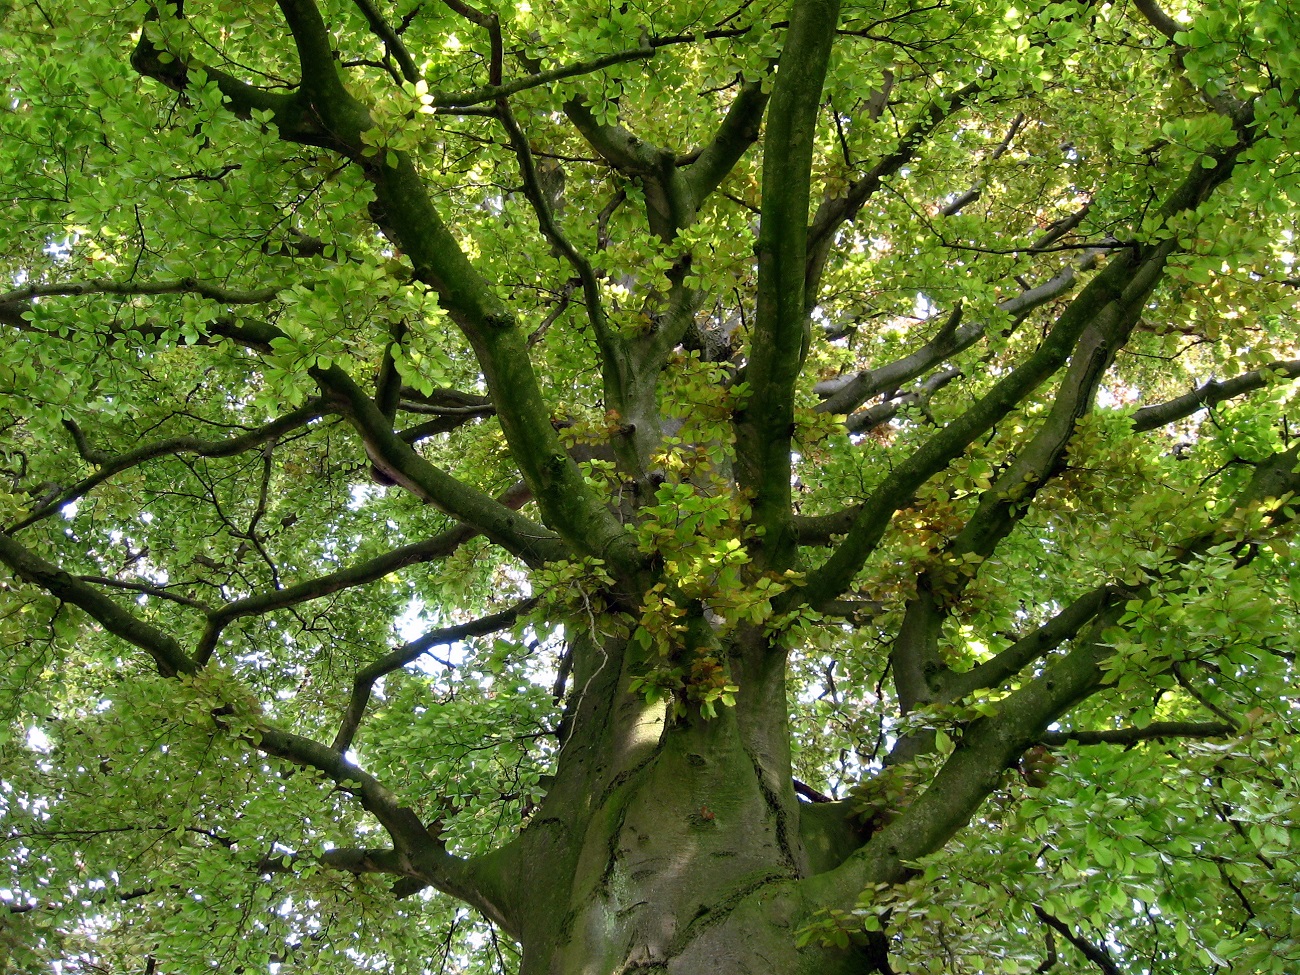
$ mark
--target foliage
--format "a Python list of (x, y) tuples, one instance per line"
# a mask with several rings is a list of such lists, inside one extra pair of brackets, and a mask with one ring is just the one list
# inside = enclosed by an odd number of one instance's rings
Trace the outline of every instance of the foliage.
[(1287, 0), (990, 3), (985, 0), (695, 0), (656, 4), (298, 0), (264, 3), (47, 0), (2, 5), (0, 401), (0, 972), (345, 972), (746, 971), (745, 951), (779, 972), (1294, 972), (1300, 963), (1300, 758), (1296, 750), (1296, 403), (1299, 14)]

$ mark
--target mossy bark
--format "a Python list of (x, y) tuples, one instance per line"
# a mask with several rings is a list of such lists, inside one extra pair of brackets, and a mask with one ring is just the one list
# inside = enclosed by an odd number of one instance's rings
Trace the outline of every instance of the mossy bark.
[(593, 664), (576, 678), (570, 730), (551, 791), (492, 880), (524, 951), (523, 975), (644, 971), (730, 973), (863, 971), (862, 961), (845, 952), (795, 948), (797, 930), (815, 909), (803, 901), (801, 882), (819, 868), (835, 866), (860, 840), (837, 809), (803, 821), (803, 806), (792, 789), (785, 722), (771, 717), (785, 714), (782, 666), (751, 667), (748, 700), (708, 721), (695, 712), (673, 719), (664, 704), (649, 704), (627, 690), (629, 667), (616, 671), (612, 661), (624, 659), (621, 646), (606, 646), (603, 653), (583, 653)]

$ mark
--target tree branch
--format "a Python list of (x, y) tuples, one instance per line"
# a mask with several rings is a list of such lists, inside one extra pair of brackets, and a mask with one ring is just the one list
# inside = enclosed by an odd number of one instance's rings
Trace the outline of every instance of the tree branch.
[(1200, 739), (1225, 737), (1237, 733), (1240, 729), (1235, 726), (1220, 722), (1154, 722), (1144, 727), (1086, 731), (1045, 732), (1038, 737), (1041, 743), (1050, 747), (1057, 747), (1072, 743), (1084, 745), (1115, 744), (1129, 746), (1147, 741), (1175, 738), (1187, 738)]
[(323, 866), (355, 874), (383, 873), (405, 876), (402, 858), (395, 849), (385, 848), (334, 848), (323, 852), (316, 858)]
[[(980, 198), (986, 183), (985, 179), (980, 179), (971, 188), (957, 196), (940, 210), (940, 215), (946, 217), (956, 216), (963, 209)], [(1009, 149), (1025, 120), (1025, 113), (1018, 113), (1013, 120), (1004, 138), (989, 156), (988, 163), (996, 162)]]
[(542, 188), (529, 144), (506, 99), (502, 97), (497, 102), (498, 115), (507, 134), (521, 171), (525, 195), (533, 209), (543, 236), (561, 253), (573, 268), (581, 284), (587, 316), (602, 359), (602, 371), (607, 405), (622, 412), (625, 394), (632, 384), (633, 365), (629, 358), (626, 342), (609, 326), (601, 299), (599, 282), (591, 264), (564, 235), (556, 220), (551, 204)]
[(674, 159), (672, 153), (639, 139), (620, 124), (609, 124), (601, 122), (584, 102), (578, 99), (570, 99), (564, 106), (566, 115), (589, 145), (613, 167), (628, 176), (637, 176), (653, 173), (662, 168), (664, 159)]
[(907, 383), (945, 360), (969, 347), (984, 335), (986, 325), (981, 322), (962, 324), (963, 305), (959, 302), (931, 339), (920, 349), (891, 363), (845, 377), (818, 383), (814, 391), (826, 398), (815, 408), (819, 412), (834, 414), (850, 414), (869, 399)]
[[(462, 524), (429, 539), (394, 549), (369, 561), (290, 586), (237, 600), (218, 608), (209, 615), (207, 626), (196, 651), (196, 658), (201, 666), (211, 656), (222, 630), (235, 619), (262, 614), (327, 596), (343, 590), (363, 586), (410, 565), (432, 561), (450, 555), (463, 543), (481, 534), (477, 528)], [(520, 507), (531, 498), (525, 486), (517, 485), (499, 497), (497, 502), (510, 509)]]
[(1080, 208), (1073, 213), (1056, 221), (1047, 227), (1043, 234), (1031, 244), (1029, 251), (1038, 251), (1051, 245), (1065, 236), (1079, 226), (1089, 213), (1094, 201), (1089, 197)]
[(1105, 950), (1094, 945), (1082, 937), (1073, 933), (1069, 926), (1044, 910), (1041, 906), (1033, 905), (1033, 911), (1040, 920), (1065, 938), (1089, 960), (1094, 964), (1106, 975), (1123, 975), (1121, 970)]
[[(337, 142), (319, 123), (298, 93), (273, 92), (241, 81), (224, 71), (180, 56), (155, 45), (156, 31), (165, 28), (158, 6), (151, 6), (145, 17), (144, 28), (131, 58), (132, 67), (142, 76), (152, 78), (174, 91), (183, 92), (188, 88), (191, 72), (199, 71), (219, 88), (230, 111), (238, 117), (248, 120), (254, 111), (269, 111), (281, 137), (290, 142), (336, 148)], [(181, 19), (180, 6), (172, 6), (177, 20)]]
[(814, 607), (839, 595), (846, 588), (884, 532), (895, 511), (905, 505), (919, 487), (944, 468), (970, 444), (1062, 366), (1073, 353), (1077, 342), (1091, 326), (1103, 328), (1134, 315), (1158, 280), (1174, 243), (1166, 241), (1141, 258), (1129, 251), (1117, 258), (1072, 301), (1034, 354), (996, 383), (984, 397), (924, 444), (893, 470), (860, 508), (842, 543), (827, 561), (810, 575), (799, 595)]
[(1224, 381), (1210, 381), (1190, 392), (1164, 403), (1152, 405), (1138, 409), (1132, 416), (1134, 432), (1145, 432), (1168, 424), (1225, 401), (1266, 386), (1275, 380), (1300, 378), (1300, 359), (1273, 362), (1261, 368)]
[[(448, 855), (427, 832), (413, 811), (398, 804), (395, 797), (378, 780), (347, 760), (343, 755), (307, 738), (262, 725), (256, 733), (254, 744), (264, 752), (322, 771), (341, 786), (359, 796), (363, 806), (377, 818), (393, 839), (404, 875), (421, 878), (481, 909), (490, 917), (504, 919), (500, 909), (486, 897), (476, 883), (470, 863)], [(0, 559), (23, 580), (83, 609), (109, 632), (142, 649), (153, 658), (161, 675), (168, 677), (196, 673), (200, 667), (183, 652), (175, 639), (140, 619), (49, 562), (29, 552), (5, 534), (0, 534)]]
[(143, 650), (152, 657), (160, 674), (165, 677), (196, 673), (200, 666), (187, 656), (177, 641), (170, 635), (145, 622), (86, 583), (74, 578), (60, 567), (41, 558), (19, 544), (7, 533), (0, 533), (0, 560), (12, 570), (18, 578), (82, 609), (109, 632)]
[[(892, 517), (930, 477), (934, 476), (1075, 354), (1078, 343), (1087, 340), (1092, 350), (1078, 360), (1081, 380), (1093, 371), (1111, 336), (1121, 335), (1137, 321), (1145, 301), (1162, 277), (1167, 260), (1178, 247), (1177, 235), (1169, 235), (1155, 244), (1137, 245), (1120, 253), (1071, 301), (1034, 354), (996, 383), (986, 395), (896, 467), (858, 510), (845, 538), (830, 558), (808, 576), (803, 589), (785, 594), (778, 603), (786, 609), (799, 600), (814, 608), (842, 593), (881, 538)], [(1183, 183), (1172, 191), (1158, 212), (1166, 220), (1201, 203), (1231, 175), (1246, 143), (1239, 143), (1201, 159)], [(1050, 454), (1050, 438), (1040, 445), (1045, 458)], [(1067, 401), (1061, 405), (1065, 415), (1078, 406)], [(1070, 401), (1078, 401), (1086, 386), (1080, 385)], [(989, 497), (990, 504), (1005, 505), (1007, 500)], [(824, 528), (835, 520), (826, 518), (817, 527)], [(992, 527), (992, 519), (976, 528)]]
[(617, 64), (653, 58), (655, 51), (643, 35), (642, 42), (637, 47), (542, 71), (508, 82), (487, 85), (461, 93), (432, 93), (431, 106), (435, 108), (460, 108), (498, 101), (520, 92), (569, 78), (597, 72)]
[(728, 110), (726, 116), (711, 140), (700, 150), (694, 161), (685, 168), (685, 177), (690, 198), (694, 207), (698, 208), (720, 184), (759, 137), (762, 119), (769, 97), (761, 82), (744, 83)]
[[(1091, 410), (1097, 388), (1119, 349), (1124, 345), (1141, 315), (1142, 303), (1130, 302), (1121, 315), (1101, 316), (1080, 335), (1046, 418), (1033, 436), (1015, 449), (1015, 456), (989, 488), (981, 493), (978, 507), (956, 539), (947, 547), (946, 554), (954, 559), (974, 554), (985, 559), (1021, 519), (1037, 491), (1064, 468), (1066, 449), (1076, 430), (1078, 421)], [(961, 584), (949, 587), (949, 595), (957, 595)]]
[(1133, 0), (1133, 5), (1147, 21), (1169, 40), (1173, 41), (1177, 32), (1184, 29), (1153, 0)]
[(903, 813), (872, 836), (869, 842), (837, 868), (803, 882), (821, 904), (854, 899), (866, 884), (893, 883), (905, 878), (912, 862), (941, 847), (966, 823), (1001, 780), (1002, 772), (1060, 715), (1102, 686), (1103, 674), (1099, 666), (1112, 649), (1100, 642), (1099, 626), (1067, 654), (1050, 662), (1042, 673), (999, 702), (997, 715), (979, 719), (966, 726), (955, 751), (949, 756), (924, 792)]
[(951, 673), (945, 676), (943, 684), (945, 696), (955, 700), (981, 689), (999, 686), (1020, 672), (1027, 666), (1076, 636), (1086, 625), (1115, 600), (1124, 596), (1124, 591), (1112, 586), (1101, 586), (1081, 596), (1042, 625), (990, 659), (963, 673)]
[[(955, 561), (973, 555), (986, 559), (1022, 518), (1036, 492), (1064, 467), (1065, 450), (1075, 431), (1078, 419), (1089, 409), (1101, 378), (1136, 322), (1140, 307), (1132, 314), (1114, 319), (1109, 326), (1085, 331), (1046, 419), (1030, 441), (1016, 450), (1014, 458), (990, 488), (982, 493), (977, 509), (958, 536), (945, 548), (944, 556)], [(957, 675), (943, 664), (937, 646), (940, 627), (951, 606), (974, 576), (959, 573), (954, 580), (936, 581), (931, 571), (920, 578), (914, 604), (932, 609), (931, 615), (919, 617), (926, 620), (923, 644), (908, 640), (911, 605), (891, 655), (896, 676), (913, 675), (921, 700), (929, 700), (931, 690), (942, 696), (953, 692), (950, 681), (962, 687), (991, 676), (1003, 681), (1011, 676), (1006, 667), (1027, 664), (1046, 641), (1070, 634), (1071, 624), (1105, 608), (1119, 593), (1106, 586), (1082, 598), (1052, 622), (1058, 626), (1041, 628), (1036, 634), (971, 672)]]
[(403, 320), (389, 327), (389, 341), (385, 344), (376, 380), (374, 400), (381, 413), (392, 424), (401, 405), (401, 377), (396, 366), (396, 358), (408, 333), (407, 323)]
[[(818, 903), (852, 902), (867, 884), (896, 882), (903, 878), (914, 861), (938, 849), (971, 818), (990, 792), (997, 787), (1003, 772), (1029, 746), (1044, 739), (1045, 729), (1078, 703), (1106, 686), (1102, 664), (1115, 653), (1106, 631), (1119, 623), (1124, 607), (1118, 602), (1106, 606), (1075, 639), (1069, 652), (1049, 660), (1040, 673), (1000, 700), (995, 713), (967, 724), (954, 751), (915, 802), (873, 836), (869, 842), (836, 869), (803, 881)], [(1277, 524), (1292, 519), (1279, 499), (1300, 488), (1300, 474), (1296, 470), (1300, 449), (1300, 443), (1258, 464), (1250, 481), (1236, 496), (1220, 524), (1227, 525), (1233, 516), (1271, 499), (1273, 507), (1263, 515), (1266, 523)], [(1172, 564), (1182, 564), (1214, 546), (1239, 541), (1232, 528), (1221, 528), (1185, 541)], [(1149, 584), (1136, 594), (1149, 591)]]
[(70, 502), (79, 498), (117, 474), (159, 457), (188, 454), (206, 457), (231, 457), (255, 448), (322, 417), (328, 412), (322, 400), (317, 399), (263, 426), (223, 440), (204, 440), (191, 436), (170, 438), (115, 456), (91, 449), (83, 433), (73, 420), (65, 420), (64, 425), (71, 433), (83, 458), (100, 466), (100, 470), (68, 488), (42, 504), (5, 531), (17, 532), (49, 516)]
[(916, 388), (887, 399), (871, 408), (855, 412), (846, 417), (845, 426), (850, 433), (865, 433), (877, 428), (893, 419), (901, 410), (911, 407), (918, 408), (928, 415), (929, 403), (934, 394), (963, 375), (961, 369), (949, 368), (930, 376)]
[(755, 249), (758, 267), (757, 308), (745, 378), (752, 391), (743, 411), (736, 418), (738, 482), (753, 497), (753, 521), (764, 530), (757, 562), (761, 567), (784, 567), (792, 561), (796, 544), (791, 526), (790, 447), (794, 424), (793, 390), (808, 350), (809, 324), (805, 296), (805, 268), (809, 238), (807, 220), (811, 183), (811, 164), (821, 95), (839, 11), (839, 0), (795, 0), (773, 90), (764, 146), (760, 232)]
[[(815, 408), (818, 412), (847, 413), (851, 424), (856, 409), (863, 403), (927, 372), (945, 360), (971, 346), (986, 333), (987, 322), (962, 324), (960, 303), (932, 339), (920, 349), (889, 364), (819, 383), (813, 389), (825, 399)], [(1073, 289), (1081, 272), (1091, 270), (1107, 251), (1093, 248), (1048, 281), (1000, 303), (998, 308), (1012, 317), (1012, 325), (1024, 320), (1032, 311)], [(846, 534), (863, 510), (862, 504), (824, 515), (795, 517), (794, 526), (800, 545), (827, 544), (834, 536)], [(863, 427), (849, 426), (850, 430), (865, 429), (875, 415), (888, 419), (888, 407), (882, 403), (878, 414), (867, 411), (862, 420)]]
[(124, 282), (102, 279), (29, 285), (0, 295), (0, 307), (18, 306), (20, 310), (27, 311), (33, 298), (58, 296), (113, 295), (126, 296), (151, 296), (173, 294), (193, 294), (224, 304), (255, 304), (273, 301), (288, 285), (277, 285), (246, 291), (228, 288), (224, 286), (190, 277), (167, 281), (128, 281)]
[(413, 872), (412, 857), (436, 845), (413, 810), (400, 805), (396, 797), (373, 776), (351, 762), (340, 753), (312, 739), (270, 727), (261, 727), (256, 734), (256, 745), (269, 755), (283, 758), (297, 765), (316, 769), (359, 798), (364, 808), (376, 817), (392, 837), (400, 855), (405, 858), (404, 868), (408, 875)]
[(473, 636), (482, 636), (510, 626), (521, 614), (530, 610), (536, 603), (537, 599), (530, 599), (513, 607), (477, 620), (436, 629), (410, 641), (364, 668), (355, 677), (349, 703), (332, 746), (335, 751), (344, 752), (350, 748), (364, 715), (374, 683), (382, 677), (406, 666), (435, 647), (457, 642)]
[(681, 229), (692, 221), (699, 201), (692, 199), (686, 177), (679, 168), (674, 153), (640, 139), (619, 123), (611, 124), (600, 122), (588, 106), (578, 99), (572, 99), (565, 104), (565, 113), (579, 133), (610, 165), (623, 174), (641, 181), (645, 197), (645, 210), (650, 229), (664, 244), (670, 243)]
[(926, 109), (924, 115), (910, 126), (891, 152), (880, 158), (866, 174), (852, 182), (844, 196), (823, 200), (814, 216), (807, 235), (806, 298), (809, 305), (815, 303), (820, 287), (821, 278), (838, 228), (847, 222), (851, 222), (888, 177), (896, 173), (913, 158), (926, 139), (940, 124), (968, 102), (987, 84), (988, 79), (981, 79), (965, 86), (948, 97), (934, 100)]
[(303, 93), (329, 126), (333, 116), (343, 111), (358, 107), (346, 89), (339, 75), (330, 33), (314, 0), (278, 0), (278, 4), (287, 22), (296, 47)]
[[(423, 827), (413, 810), (402, 806), (380, 782), (340, 754), (310, 739), (266, 726), (259, 727), (254, 743), (261, 751), (320, 771), (360, 798), (362, 805), (380, 821), (395, 842), (398, 872), (434, 885), (476, 907), (501, 924), (508, 922), (498, 903), (489, 898), (475, 876), (473, 863), (448, 855)], [(150, 653), (164, 677), (195, 673), (198, 668), (182, 651), (174, 639), (142, 621), (52, 565), (26, 551), (6, 535), (0, 534), (0, 559), (21, 578), (85, 610), (107, 630)]]
[[(374, 126), (367, 109), (346, 90), (336, 68), (329, 32), (312, 0), (281, 0), (280, 6), (293, 33), (303, 82), (296, 97), (329, 139), (312, 144), (328, 145), (362, 167), (375, 188), (374, 219), (413, 261), (417, 279), (437, 291), (442, 305), (473, 346), (511, 451), (546, 520), (579, 551), (604, 559), (614, 571), (629, 575), (639, 572), (643, 559), (632, 536), (591, 491), (552, 428), (516, 317), (507, 311), (493, 289), (474, 268), (432, 204), (423, 181), (407, 152), (386, 152), (367, 162), (362, 134)], [(511, 550), (531, 558), (561, 552), (552, 534), (544, 530), (515, 532), (519, 516), (493, 507), (490, 499), (433, 467), (397, 436), (377, 408), (336, 365), (328, 370), (313, 370), (313, 377), (346, 403), (375, 463), (388, 465), (410, 487), (480, 528)], [(265, 324), (246, 335), (247, 323), (239, 327), (241, 339), (270, 341), (280, 330)], [(140, 68), (151, 72), (169, 67), (149, 63)], [(183, 88), (186, 74), (167, 76)]]
[[(989, 322), (961, 323), (961, 307), (959, 303), (930, 342), (918, 350), (888, 364), (818, 383), (814, 390), (825, 399), (815, 408), (820, 412), (849, 414), (870, 399), (914, 379), (971, 346), (985, 335)], [(1047, 281), (999, 303), (996, 309), (1010, 317), (1010, 328), (1023, 321), (1031, 312), (1070, 291), (1078, 284), (1080, 274), (1092, 270), (1108, 249), (1092, 248)]]
[(369, 856), (374, 869), (423, 881), (474, 906), (509, 931), (515, 931), (500, 900), (488, 891), (490, 884), (480, 884), (474, 862), (451, 856), (425, 828), (413, 809), (400, 804), (396, 796), (371, 775), (336, 751), (316, 741), (264, 725), (257, 732), (256, 746), (266, 753), (302, 766), (316, 769), (358, 797), (363, 807), (378, 819), (393, 840), (394, 849), (390, 851), (339, 852), (337, 860), (359, 868), (363, 856)]
[[(1185, 71), (1185, 59), (1190, 49), (1187, 45), (1179, 42), (1176, 35), (1189, 29), (1176, 21), (1154, 0), (1134, 0), (1133, 6), (1145, 21), (1166, 38), (1174, 65), (1181, 71)], [(1230, 93), (1194, 83), (1183, 74), (1184, 83), (1218, 113), (1232, 120), (1240, 135), (1245, 135), (1250, 123), (1250, 102), (1239, 99)]]
[(533, 565), (565, 557), (569, 551), (556, 534), (499, 503), (490, 496), (459, 480), (428, 461), (397, 434), (374, 402), (341, 367), (334, 365), (327, 369), (311, 369), (310, 373), (324, 391), (339, 400), (347, 417), (361, 437), (371, 462), (391, 480), (462, 521), (475, 527), (493, 541)]
[(421, 76), (419, 70), (401, 38), (386, 20), (371, 0), (353, 0), (354, 4), (363, 14), (372, 32), (383, 44), (388, 55), (396, 60), (405, 80), (412, 83), (418, 82)]
[(495, 409), (491, 407), (476, 408), (459, 411), (447, 411), (430, 420), (403, 429), (397, 432), (397, 436), (405, 442), (412, 445), (424, 439), (457, 429), (477, 419), (495, 415)]
[(418, 391), (410, 387), (402, 386), (399, 395), (399, 407), (402, 411), (443, 416), (478, 410), (492, 410), (493, 406), (490, 397), (451, 388), (436, 388), (427, 394)]
[(90, 575), (80, 575), (75, 577), (79, 581), (101, 586), (120, 589), (175, 602), (207, 613), (213, 612), (213, 607), (203, 601), (182, 595), (157, 586), (100, 576)]
[(255, 865), (260, 874), (288, 873), (292, 871), (292, 863), (299, 860), (308, 859), (328, 868), (356, 874), (387, 874), (397, 877), (390, 889), (395, 899), (403, 899), (431, 886), (429, 880), (409, 876), (402, 873), (403, 865), (401, 859), (393, 848), (332, 848), (313, 858), (306, 858), (299, 854), (272, 855), (264, 858)]

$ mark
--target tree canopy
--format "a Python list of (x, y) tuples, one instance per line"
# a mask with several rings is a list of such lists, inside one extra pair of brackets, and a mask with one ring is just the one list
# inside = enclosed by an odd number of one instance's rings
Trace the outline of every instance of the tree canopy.
[(36, 0), (1, 4), (0, 202), (0, 972), (57, 973), (814, 973), (1291, 973), (1300, 963), (1296, 508), (1300, 162), (1300, 14), (1289, 0), (1024, 0), (628, 0), (179, 2)]

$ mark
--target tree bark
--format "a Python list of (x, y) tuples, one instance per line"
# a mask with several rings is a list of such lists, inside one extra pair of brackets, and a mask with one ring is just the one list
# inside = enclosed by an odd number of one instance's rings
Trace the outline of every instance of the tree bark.
[(793, 791), (784, 723), (762, 698), (783, 694), (782, 667), (748, 677), (746, 701), (706, 721), (695, 710), (675, 719), (663, 703), (650, 704), (628, 690), (629, 668), (617, 674), (609, 663), (623, 654), (616, 644), (583, 655), (595, 661), (586, 675), (577, 675), (571, 726), (551, 791), (518, 840), (501, 878), (523, 950), (522, 975), (583, 972), (593, 975), (638, 970), (681, 973), (804, 972), (861, 972), (867, 969), (856, 950), (795, 949), (796, 932), (815, 908), (804, 899), (800, 881), (840, 860), (859, 839), (842, 819), (801, 815), (807, 807)]

